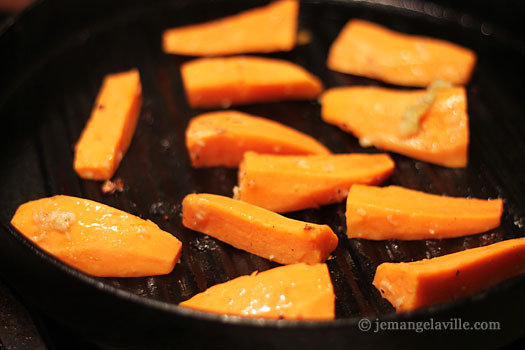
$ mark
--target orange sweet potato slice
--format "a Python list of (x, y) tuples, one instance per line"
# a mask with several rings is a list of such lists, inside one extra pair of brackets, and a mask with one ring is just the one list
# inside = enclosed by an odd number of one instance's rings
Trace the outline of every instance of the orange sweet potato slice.
[(390, 303), (400, 312), (408, 311), (464, 297), (492, 286), (512, 277), (525, 273), (525, 238), (518, 238), (467, 250), (430, 259), (406, 263), (384, 263), (378, 266), (374, 279), (373, 284)]
[(323, 91), (323, 86), (320, 80), (301, 67), (290, 62), (283, 60), (249, 56), (235, 56), (224, 58), (204, 58), (193, 60), (182, 65), (181, 72), (187, 98), (191, 107), (199, 108), (226, 107), (233, 105), (275, 101), (291, 99), (314, 99)]
[(330, 49), (327, 62), (329, 68), (336, 71), (372, 78), (399, 85), (425, 87), (437, 78), (448, 81), (455, 85), (465, 85), (469, 80), (476, 61), (476, 56), (471, 50), (446, 41), (425, 37), (402, 34), (373, 23), (361, 20), (352, 20), (347, 23)]
[(394, 164), (390, 157), (385, 154), (347, 154), (296, 156), (268, 155), (246, 152), (239, 169), (239, 185), (235, 192), (235, 198), (245, 201), (276, 212), (286, 212), (312, 208), (342, 201), (346, 198), (348, 191), (353, 184), (378, 184), (383, 181), (393, 172)]
[(88, 274), (103, 277), (134, 277), (166, 274), (170, 273), (179, 259), (181, 251), (181, 242), (170, 234), (162, 230), (154, 223), (94, 201), (68, 196), (61, 195), (28, 202), (21, 205), (13, 217), (11, 223), (18, 231), (35, 244), (60, 260)]
[(101, 90), (98, 95), (90, 117), (75, 148), (74, 169), (81, 178), (96, 180), (107, 180), (111, 178), (118, 167), (124, 155), (128, 148), (135, 130), (142, 103), (142, 96), (140, 78), (138, 70), (134, 69), (126, 72), (108, 75), (104, 79)]
[(228, 55), (244, 53), (286, 51), (292, 50), (296, 42), (297, 22), (299, 3), (295, 0), (281, 0), (262, 7), (253, 9), (231, 16), (205, 23), (166, 30), (163, 35), (163, 48), (165, 52), (174, 54), (200, 56)]
[(188, 228), (212, 236), (237, 248), (282, 264), (304, 263), (313, 264), (325, 261), (338, 244), (338, 239), (329, 226), (314, 224), (287, 218), (278, 214), (251, 204), (219, 195), (207, 194), (190, 194), (183, 199), (183, 225)]
[(244, 153), (249, 150), (263, 153), (286, 154), (327, 154), (331, 153), (326, 147), (313, 138), (294, 129), (274, 121), (235, 111), (219, 111), (200, 115), (191, 120), (186, 131), (186, 144), (193, 167), (225, 166), (230, 167), (237, 167), (241, 161)]
[(292, 265), (282, 266), (247, 276), (242, 276), (227, 282), (213, 286), (178, 305), (207, 312), (256, 318), (306, 320), (330, 320), (335, 318), (335, 297), (328, 269), (326, 264), (307, 265), (303, 264), (294, 264)]
[(502, 199), (487, 200), (441, 196), (407, 189), (397, 186), (379, 187), (360, 185), (354, 185), (348, 193), (346, 217), (347, 221), (347, 235), (351, 238), (362, 238), (376, 240), (396, 239), (405, 240), (432, 239), (452, 238), (484, 232), (499, 226), (503, 209), (503, 203)]
[(436, 94), (435, 100), (420, 121), (419, 127), (416, 133), (406, 136), (401, 135), (400, 128), (405, 111), (426, 93), (422, 91), (403, 91), (372, 87), (348, 87), (330, 89), (322, 95), (322, 116), (323, 120), (353, 134), (360, 139), (361, 145), (373, 145), (378, 148), (395, 152), (425, 161), (449, 167), (465, 167), (467, 163), (469, 136), (465, 89), (461, 88), (440, 89)]

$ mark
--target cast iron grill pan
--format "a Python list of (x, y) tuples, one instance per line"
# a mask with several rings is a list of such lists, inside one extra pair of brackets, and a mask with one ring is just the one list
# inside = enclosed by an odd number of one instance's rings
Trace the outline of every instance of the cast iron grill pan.
[[(428, 332), (410, 341), (410, 346), (425, 343), (438, 347), (444, 340), (485, 344), (504, 344), (525, 333), (515, 322), (525, 310), (523, 278), (518, 278), (464, 300), (422, 310), (406, 315), (398, 315), (371, 284), (376, 267), (383, 262), (411, 261), (438, 256), (523, 235), (525, 200), (524, 123), (521, 119), (525, 109), (522, 85), (524, 43), (491, 26), (447, 9), (418, 2), (393, 2), (387, 4), (343, 1), (301, 2), (299, 27), (312, 33), (312, 41), (289, 52), (263, 55), (293, 61), (321, 78), (327, 88), (346, 85), (369, 85), (390, 86), (377, 81), (330, 71), (325, 65), (328, 48), (349, 18), (361, 18), (383, 24), (400, 31), (446, 39), (474, 49), (479, 59), (467, 90), (471, 138), (468, 168), (449, 169), (391, 153), (397, 168), (388, 183), (436, 194), (506, 199), (501, 227), (483, 234), (445, 240), (401, 241), (371, 241), (345, 238), (345, 203), (287, 214), (295, 219), (329, 224), (341, 241), (328, 264), (336, 295), (336, 321), (327, 323), (248, 320), (177, 309), (176, 304), (213, 285), (278, 265), (181, 226), (181, 199), (190, 192), (206, 192), (230, 196), (237, 181), (236, 170), (222, 168), (192, 169), (184, 145), (184, 132), (190, 118), (208, 110), (190, 109), (185, 98), (179, 68), (188, 58), (164, 54), (160, 48), (161, 33), (165, 28), (206, 21), (267, 3), (263, 1), (134, 1), (128, 2), (79, 1), (74, 6), (64, 1), (40, 2), (4, 30), (0, 43), (4, 62), (0, 71), (5, 78), (0, 91), (0, 111), (2, 120), (1, 223), (1, 272), (14, 288), (43, 311), (82, 334), (106, 345), (161, 346), (168, 344), (268, 347), (287, 346), (346, 348), (350, 345), (367, 347), (373, 344), (405, 344), (409, 333), (379, 333), (371, 337), (355, 327), (361, 317), (400, 320), (447, 319), (458, 315), (466, 320), (501, 320), (503, 330), (490, 334), (477, 332), (449, 333)], [(33, 246), (8, 225), (17, 206), (26, 201), (58, 194), (66, 194), (95, 200), (151, 220), (183, 242), (182, 260), (170, 275), (138, 278), (92, 278), (68, 267)], [(72, 168), (73, 148), (87, 120), (104, 75), (132, 68), (140, 68), (144, 102), (133, 141), (115, 176), (125, 181), (125, 192), (104, 196), (100, 182), (79, 180)], [(378, 153), (375, 148), (362, 149), (355, 138), (321, 121), (318, 101), (295, 101), (239, 106), (234, 109), (272, 119), (314, 136), (335, 152)]]

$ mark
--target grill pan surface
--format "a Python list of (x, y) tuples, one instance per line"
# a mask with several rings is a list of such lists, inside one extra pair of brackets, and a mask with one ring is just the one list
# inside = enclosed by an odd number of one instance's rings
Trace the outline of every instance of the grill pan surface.
[[(0, 273), (25, 299), (53, 318), (103, 345), (141, 348), (183, 346), (194, 348), (209, 346), (241, 348), (303, 347), (368, 348), (374, 345), (437, 348), (446, 344), (500, 346), (525, 334), (520, 318), (525, 312), (525, 280), (519, 277), (468, 298), (398, 316), (371, 284), (376, 267), (383, 262), (410, 261), (433, 257), (524, 235), (525, 213), (525, 124), (522, 119), (525, 109), (523, 88), (525, 43), (491, 24), (433, 4), (412, 1), (307, 1), (301, 2), (299, 27), (312, 33), (312, 41), (289, 52), (265, 55), (295, 61), (322, 79), (327, 88), (345, 85), (387, 85), (368, 79), (332, 72), (325, 65), (328, 48), (348, 18), (362, 18), (380, 23), (400, 31), (446, 39), (474, 49), (479, 59), (467, 91), (471, 138), (468, 168), (450, 169), (391, 154), (397, 166), (389, 183), (437, 194), (505, 199), (505, 210), (501, 227), (486, 233), (457, 239), (413, 241), (384, 241), (348, 240), (345, 235), (344, 203), (288, 214), (293, 218), (330, 225), (341, 241), (328, 264), (337, 297), (334, 323), (249, 320), (182, 310), (175, 305), (212, 285), (278, 265), (234, 248), (219, 241), (184, 228), (180, 218), (182, 197), (191, 192), (207, 192), (230, 196), (236, 181), (236, 170), (221, 168), (192, 170), (184, 145), (184, 130), (190, 118), (206, 110), (192, 110), (186, 102), (179, 73), (180, 64), (191, 58), (166, 55), (160, 49), (161, 33), (165, 28), (207, 21), (267, 3), (263, 1), (83, 1), (41, 1), (0, 30), (1, 63), (0, 109), (2, 142), (0, 184)], [(92, 199), (149, 219), (184, 242), (181, 260), (170, 275), (142, 278), (93, 278), (70, 268), (29, 243), (8, 224), (20, 203), (54, 194), (65, 194)], [(73, 148), (85, 124), (104, 75), (138, 66), (143, 84), (144, 103), (134, 139), (116, 174), (125, 182), (125, 192), (103, 196), (100, 182), (80, 180), (72, 170)], [(320, 107), (316, 101), (294, 101), (243, 106), (236, 109), (279, 121), (316, 137), (334, 152), (379, 152), (375, 149), (362, 149), (355, 138), (320, 120)], [(424, 321), (460, 318), (464, 321), (501, 321), (500, 332), (361, 332), (356, 325), (363, 316), (371, 319)]]

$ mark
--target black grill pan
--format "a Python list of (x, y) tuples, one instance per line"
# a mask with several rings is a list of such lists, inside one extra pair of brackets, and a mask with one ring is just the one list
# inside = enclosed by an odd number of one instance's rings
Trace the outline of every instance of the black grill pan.
[[(192, 170), (184, 145), (184, 131), (190, 118), (206, 110), (191, 110), (185, 99), (178, 67), (190, 58), (162, 54), (160, 39), (165, 28), (207, 21), (267, 3), (267, 1), (200, 0), (146, 1), (57, 0), (39, 2), (0, 29), (0, 108), (2, 145), (0, 179), (0, 274), (30, 304), (64, 325), (104, 346), (119, 348), (226, 348), (371, 348), (375, 346), (444, 348), (477, 344), (483, 348), (501, 346), (525, 334), (521, 321), (525, 310), (525, 280), (519, 277), (468, 298), (398, 316), (371, 284), (375, 269), (383, 261), (411, 261), (450, 253), (524, 235), (525, 213), (525, 121), (524, 73), (525, 43), (519, 36), (472, 16), (430, 3), (415, 1), (301, 1), (299, 27), (312, 33), (312, 41), (289, 52), (266, 55), (296, 62), (321, 78), (327, 87), (346, 85), (386, 85), (373, 80), (332, 72), (325, 65), (328, 48), (348, 19), (359, 18), (374, 21), (403, 32), (443, 38), (474, 49), (479, 57), (468, 91), (471, 140), (467, 169), (450, 169), (392, 154), (397, 168), (388, 183), (437, 194), (506, 199), (502, 226), (489, 232), (463, 238), (406, 242), (350, 240), (345, 237), (344, 203), (293, 213), (289, 217), (330, 225), (341, 241), (328, 265), (336, 294), (336, 321), (325, 323), (251, 320), (207, 314), (177, 308), (177, 303), (215, 284), (256, 271), (269, 269), (278, 265), (236, 249), (214, 239), (183, 228), (180, 217), (182, 197), (193, 191), (230, 195), (236, 180), (236, 170), (221, 168)], [(93, 278), (70, 268), (29, 243), (8, 224), (20, 203), (57, 193), (92, 199), (149, 219), (184, 242), (181, 261), (170, 275), (139, 278)], [(143, 84), (144, 102), (138, 126), (130, 147), (116, 174), (125, 182), (125, 192), (103, 196), (100, 182), (79, 180), (72, 168), (73, 148), (85, 124), (104, 75), (138, 66)], [(315, 101), (295, 101), (242, 106), (239, 110), (273, 119), (314, 136), (335, 152), (379, 152), (374, 149), (362, 149), (355, 138), (320, 120), (320, 105)], [(481, 332), (456, 331), (450, 332), (360, 331), (356, 324), (363, 316), (374, 320), (427, 320), (501, 321), (501, 331)]]

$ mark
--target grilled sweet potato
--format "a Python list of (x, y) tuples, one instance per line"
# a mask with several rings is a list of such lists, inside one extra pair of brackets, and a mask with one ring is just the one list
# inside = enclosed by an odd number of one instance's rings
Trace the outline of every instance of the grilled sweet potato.
[(90, 117), (75, 148), (74, 169), (81, 178), (96, 180), (109, 180), (115, 172), (128, 148), (135, 130), (142, 103), (142, 93), (139, 72), (135, 69), (130, 71), (106, 76), (101, 89), (98, 95)]
[(276, 268), (247, 276), (243, 276), (221, 284), (210, 287), (205, 291), (180, 304), (180, 306), (203, 311), (247, 317), (300, 320), (332, 320), (335, 315), (335, 297), (327, 266), (323, 264), (310, 265), (302, 264), (294, 264)]
[(292, 128), (271, 120), (235, 111), (220, 111), (203, 114), (192, 119), (186, 131), (186, 144), (193, 167), (225, 166), (230, 167), (237, 167), (246, 151), (253, 151), (261, 153), (286, 154), (329, 154), (330, 152), (327, 148), (315, 139)]
[(390, 186), (382, 188), (373, 186), (355, 185), (350, 190), (348, 195), (346, 216), (347, 222), (347, 235), (351, 238), (360, 238), (376, 240), (396, 239), (405, 240), (432, 239), (450, 238), (484, 232), (499, 226), (503, 209), (503, 203), (502, 199), (487, 200), (441, 196), (407, 189), (396, 186)]
[(404, 135), (400, 131), (405, 111), (425, 95), (426, 91), (404, 91), (373, 87), (346, 87), (330, 89), (322, 95), (322, 116), (323, 120), (355, 135), (363, 146), (374, 146), (378, 148), (395, 152), (425, 161), (449, 167), (466, 167), (468, 159), (469, 134), (466, 95), (463, 88), (440, 89), (436, 94), (435, 100), (419, 122), (419, 126), (414, 134)]
[(327, 64), (330, 69), (337, 71), (378, 79), (392, 84), (423, 87), (429, 85), (434, 79), (439, 78), (450, 82), (455, 85), (465, 85), (469, 80), (477, 58), (474, 52), (468, 49), (449, 42), (426, 37), (403, 34), (388, 29), (377, 24), (361, 20), (350, 20), (342, 30), (330, 49)]
[(338, 239), (329, 226), (316, 224), (290, 219), (270, 211), (248, 203), (222, 196), (210, 194), (190, 194), (183, 199), (183, 226), (210, 235), (235, 247), (274, 261), (284, 264), (302, 263), (315, 264), (325, 261), (338, 244)]
[(385, 180), (392, 172), (395, 164), (387, 154), (345, 154), (294, 156), (258, 154), (250, 152), (244, 154), (244, 158), (239, 168), (239, 184), (235, 192), (235, 198), (251, 203), (276, 212), (286, 212), (318, 207), (324, 205), (340, 202), (345, 199), (351, 186), (355, 184), (378, 184)]
[(518, 238), (467, 250), (430, 259), (405, 263), (384, 263), (378, 266), (374, 279), (373, 284), (390, 303), (400, 312), (407, 311), (448, 301), (466, 296), (477, 292), (525, 272), (525, 238)]
[(163, 35), (163, 50), (168, 53), (183, 55), (204, 56), (227, 55), (245, 53), (284, 51), (291, 50), (295, 45), (297, 33), (297, 20), (299, 5), (298, 0), (280, 0), (265, 6), (253, 9), (220, 19), (204, 23), (166, 30)]
[(28, 202), (21, 205), (17, 210), (11, 221), (12, 225), (32, 242), (60, 260), (88, 274), (103, 277), (134, 277), (166, 274), (171, 272), (180, 256), (182, 244), (177, 238), (162, 230), (154, 223), (94, 201), (68, 196), (60, 195)]
[(249, 56), (234, 56), (225, 58), (201, 58), (182, 64), (181, 73), (187, 98), (191, 107), (199, 108), (227, 107), (235, 105), (285, 100), (308, 99), (313, 99), (319, 96), (323, 89), (321, 81), (301, 67), (293, 63), (283, 60)]

